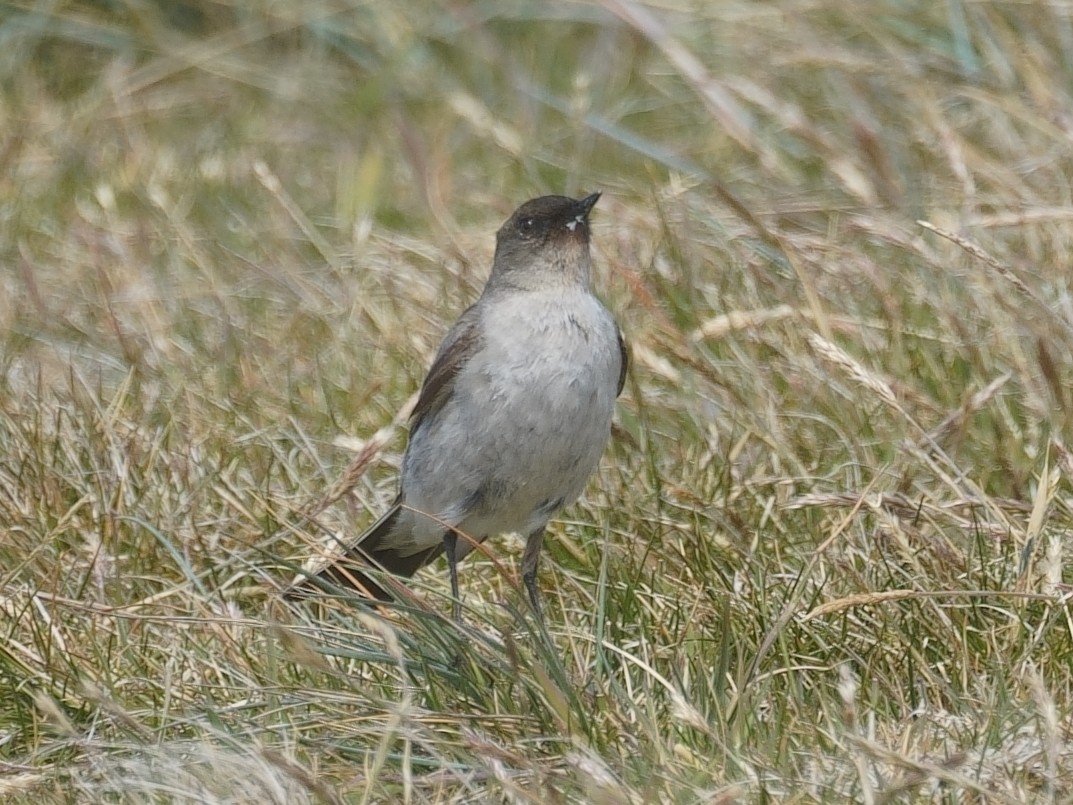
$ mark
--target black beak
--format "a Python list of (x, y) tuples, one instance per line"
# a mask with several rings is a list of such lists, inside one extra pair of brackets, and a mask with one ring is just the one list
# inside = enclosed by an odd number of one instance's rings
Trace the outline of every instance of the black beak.
[(577, 201), (577, 213), (582, 221), (586, 218), (601, 196), (599, 191)]
[(601, 193), (597, 192), (576, 201), (570, 213), (570, 216), (566, 223), (566, 228), (572, 232), (576, 231), (579, 225), (587, 232), (588, 224), (587, 218), (590, 212), (600, 197)]

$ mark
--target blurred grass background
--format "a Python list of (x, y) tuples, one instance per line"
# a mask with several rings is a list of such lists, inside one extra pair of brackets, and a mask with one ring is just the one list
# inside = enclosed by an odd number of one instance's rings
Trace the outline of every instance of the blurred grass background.
[[(1073, 10), (1067, 2), (781, 0), (769, 3), (471, 2), (44, 1), (0, 3), (0, 792), (9, 802), (1073, 802), (1073, 621), (1070, 617), (1073, 335)], [(597, 290), (618, 314), (635, 353), (613, 443), (585, 498), (554, 526), (542, 575), (550, 635), (533, 630), (516, 583), (520, 544), (506, 536), (462, 567), (468, 632), (451, 626), (443, 567), (420, 574), (414, 600), (379, 618), (346, 601), (283, 607), (273, 593), (329, 533), (355, 534), (391, 499), (404, 433), (391, 425), (419, 382), (444, 331), (481, 288), (501, 220), (532, 195), (596, 191)], [(375, 458), (367, 472), (347, 474), (359, 443)]]

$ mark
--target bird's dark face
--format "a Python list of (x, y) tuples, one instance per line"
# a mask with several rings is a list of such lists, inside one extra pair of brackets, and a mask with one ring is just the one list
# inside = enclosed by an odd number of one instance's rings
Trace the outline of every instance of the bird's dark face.
[(590, 235), (588, 216), (601, 194), (595, 193), (580, 199), (557, 196), (544, 196), (529, 201), (519, 207), (498, 232), (494, 266), (485, 293), (494, 293), (504, 289), (536, 290), (556, 285), (588, 285), (591, 261), (589, 246)]
[(583, 247), (587, 246), (589, 239), (588, 215), (600, 196), (599, 192), (580, 199), (551, 195), (530, 200), (517, 209), (497, 234), (497, 252), (508, 250), (512, 252), (537, 252), (549, 247), (562, 249), (572, 243)]

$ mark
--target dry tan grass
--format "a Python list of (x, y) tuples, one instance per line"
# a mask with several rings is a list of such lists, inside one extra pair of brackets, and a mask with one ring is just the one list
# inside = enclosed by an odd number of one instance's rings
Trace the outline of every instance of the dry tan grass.
[[(631, 0), (578, 4), (188, 3), (13, 5), (0, 16), (0, 255), (0, 753), (0, 794), (9, 802), (1073, 802), (1073, 625), (1070, 608), (1073, 183), (1073, 20), (1068, 4), (797, 2), (643, 6)], [(444, 330), (482, 285), (498, 223), (529, 195), (603, 189), (596, 217), (597, 283), (632, 339), (634, 362), (610, 449), (586, 496), (555, 526), (542, 576), (550, 633), (534, 629), (518, 588), (519, 543), (506, 536), (464, 564), (465, 631), (451, 626), (444, 570), (423, 571), (400, 606), (374, 613), (343, 599), (283, 605), (274, 593), (319, 546), (368, 524), (392, 495), (407, 405)]]

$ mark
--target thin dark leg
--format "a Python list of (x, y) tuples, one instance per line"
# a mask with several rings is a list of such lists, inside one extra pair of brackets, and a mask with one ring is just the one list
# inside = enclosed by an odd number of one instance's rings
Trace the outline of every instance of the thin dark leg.
[(457, 535), (454, 530), (449, 530), (444, 537), (444, 551), (449, 566), (452, 600), (452, 618), (456, 624), (462, 625), (462, 613), (458, 578), (456, 553)]
[(539, 622), (543, 623), (543, 618), (537, 581), (537, 572), (545, 527), (542, 526), (528, 535), (522, 561), (522, 577), (533, 609)]

